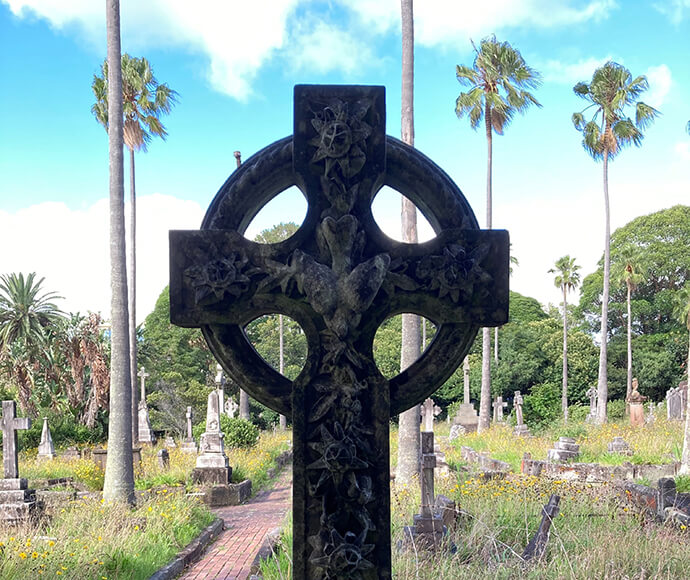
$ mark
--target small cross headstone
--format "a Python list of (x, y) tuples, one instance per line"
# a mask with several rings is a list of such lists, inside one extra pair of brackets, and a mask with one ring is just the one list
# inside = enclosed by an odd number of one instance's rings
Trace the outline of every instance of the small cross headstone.
[(523, 560), (541, 559), (545, 552), (550, 533), (550, 528), (554, 518), (558, 515), (559, 510), (560, 496), (552, 494), (547, 504), (542, 509), (542, 520), (536, 533), (530, 541), (522, 555)]
[(143, 365), (137, 374), (138, 377), (140, 377), (140, 401), (146, 401), (146, 392), (145, 383), (146, 379), (151, 375), (145, 371), (145, 367)]
[[(508, 276), (508, 239), (505, 231), (481, 231), (465, 199), (447, 175), (417, 151), (385, 135), (385, 93), (382, 87), (296, 86), (294, 135), (265, 148), (234, 172), (209, 207), (200, 232), (171, 232), (170, 303), (173, 324), (199, 328), (231, 377), (261, 403), (293, 419), (293, 577), (306, 580), (328, 578), (391, 579), (389, 427), (390, 417), (423, 401), (441, 385), (467, 353), (479, 326), (498, 326), (507, 320)], [(436, 338), (412, 367), (390, 381), (381, 375), (371, 354), (376, 329), (392, 314), (411, 311), (437, 322)], [(300, 323), (310, 346), (309, 363), (294, 382), (265, 364), (248, 342), (242, 328), (251, 320), (266, 313), (286, 314)], [(381, 185), (390, 185), (423, 209), (439, 235), (426, 244), (402, 244), (383, 235), (373, 219), (370, 205)], [(251, 220), (271, 198), (295, 184), (308, 200), (307, 218), (295, 235), (278, 244), (256, 244), (242, 235)]]
[(53, 459), (57, 456), (52, 439), (50, 430), (48, 426), (48, 418), (44, 416), (41, 438), (38, 449), (38, 459)]
[(494, 414), (494, 422), (504, 422), (504, 409), (508, 407), (508, 403), (503, 401), (502, 396), (497, 396), (493, 402)]
[(434, 402), (431, 398), (427, 398), (422, 405), (422, 417), (424, 424), (424, 431), (431, 432), (433, 431), (434, 418), (440, 414), (441, 410)]
[(594, 422), (596, 418), (597, 414), (598, 395), (596, 387), (592, 387), (585, 393), (589, 398), (590, 402), (590, 406), (589, 413), (586, 418), (586, 422)]
[(225, 414), (231, 418), (234, 418), (239, 408), (239, 406), (232, 398), (228, 398), (225, 403)]
[(30, 429), (31, 423), (30, 418), (20, 418), (16, 417), (16, 405), (15, 401), (2, 401), (2, 410), (3, 455), (4, 479), (14, 479), (18, 478), (18, 446), (17, 429)]
[(469, 360), (466, 356), (463, 363), (463, 403), (469, 406), (470, 402), (470, 369)]
[(188, 406), (186, 413), (186, 437), (183, 442), (181, 446), (182, 450), (189, 453), (195, 453), (198, 451), (196, 443), (193, 436), (192, 427), (192, 417), (193, 415), (191, 406)]

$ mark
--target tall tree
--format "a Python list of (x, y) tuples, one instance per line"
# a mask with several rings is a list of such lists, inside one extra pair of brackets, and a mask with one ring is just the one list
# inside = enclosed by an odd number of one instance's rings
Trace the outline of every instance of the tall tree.
[[(632, 144), (639, 147), (643, 139), (643, 131), (658, 114), (657, 110), (637, 99), (648, 87), (647, 78), (642, 75), (634, 78), (626, 68), (614, 62), (610, 61), (594, 71), (591, 83), (579, 82), (574, 87), (575, 94), (586, 100), (589, 104), (583, 111), (574, 113), (572, 119), (575, 128), (583, 134), (582, 146), (596, 161), (603, 160), (603, 178), (605, 217), (605, 238), (600, 355), (598, 381), (598, 391), (597, 422), (602, 425), (606, 420), (608, 394), (607, 371), (607, 341), (609, 289), (610, 283), (610, 218), (608, 180), (608, 161), (614, 159), (623, 147)], [(626, 109), (630, 106), (635, 106), (635, 122), (627, 116)], [(584, 111), (594, 107), (594, 113), (589, 121), (585, 120)]]
[[(124, 118), (124, 142), (129, 150), (130, 166), (130, 223), (128, 247), (129, 261), (128, 290), (130, 360), (131, 381), (133, 390), (132, 395), (133, 441), (137, 441), (138, 431), (138, 402), (139, 394), (136, 377), (137, 367), (136, 304), (136, 218), (135, 151), (146, 151), (148, 145), (155, 136), (161, 137), (164, 141), (168, 133), (160, 120), (161, 116), (168, 113), (177, 100), (177, 93), (166, 84), (159, 84), (147, 59), (134, 57), (124, 53), (121, 58), (122, 80), (122, 107)], [(91, 86), (96, 100), (91, 110), (97, 120), (107, 129), (108, 125), (108, 60), (103, 63), (100, 77), (95, 75)]]
[[(528, 90), (537, 88), (541, 83), (541, 76), (526, 64), (519, 51), (515, 49), (507, 42), (498, 42), (494, 35), (482, 40), (478, 48), (473, 44), (475, 55), (472, 67), (456, 65), (456, 76), (461, 85), (470, 87), (467, 92), (461, 92), (456, 101), (456, 113), (459, 118), (467, 116), (473, 129), (477, 130), (483, 118), (486, 133), (487, 149), (486, 228), (492, 229), (492, 138), (494, 132), (501, 136), (516, 112), (523, 113), (532, 105), (542, 106)], [(482, 375), (478, 432), (489, 427), (491, 388), (491, 334), (489, 328), (484, 328), (482, 338)]]
[[(401, 139), (410, 146), (414, 146), (414, 23), (413, 0), (401, 0), (402, 52)], [(420, 423), (421, 409), (418, 404), (399, 415), (399, 437), (396, 483), (409, 484), (420, 472), (420, 458), (421, 446)], [(400, 369), (404, 370), (417, 360), (421, 351), (421, 332), (420, 317), (405, 312), (402, 316), (402, 337)], [(414, 243), (418, 242), (416, 208), (412, 202), (403, 196), (401, 204), (402, 237), (405, 242)]]
[(111, 373), (108, 436), (108, 451), (103, 492), (103, 498), (108, 501), (126, 502), (130, 504), (134, 503), (134, 485), (132, 443), (132, 389), (130, 369), (128, 321), (126, 256), (125, 245), (123, 126), (123, 117), (120, 30), (119, 0), (106, 0), (107, 51), (108, 69), (108, 112), (109, 158), (110, 172), (109, 187), (111, 291)]
[(555, 286), (561, 289), (563, 297), (563, 353), (562, 376), (562, 395), (561, 400), (564, 422), (567, 423), (568, 419), (568, 348), (567, 333), (568, 329), (567, 318), (567, 293), (576, 288), (580, 280), (580, 275), (578, 271), (581, 267), (575, 263), (575, 259), (567, 255), (558, 259), (555, 264), (555, 268), (550, 269), (548, 273), (555, 273), (556, 275), (554, 280)]
[(620, 248), (615, 260), (612, 260), (612, 277), (617, 283), (624, 284), (626, 289), (627, 323), (627, 364), (626, 387), (626, 415), (629, 411), (629, 405), (628, 400), (632, 392), (632, 312), (631, 301), (632, 293), (635, 289), (645, 278), (643, 271), (643, 256), (639, 248), (631, 244), (627, 244)]
[(7, 369), (7, 373), (17, 385), (20, 408), (25, 414), (36, 416), (36, 408), (31, 399), (31, 393), (34, 380), (34, 371), (48, 346), (50, 328), (59, 322), (63, 314), (53, 301), (62, 298), (53, 292), (44, 292), (42, 286), (44, 278), (36, 280), (36, 274), (32, 272), (25, 278), (23, 273), (11, 273), (0, 276), (0, 363)]
[(690, 474), (690, 281), (684, 287), (676, 296), (674, 312), (679, 322), (685, 325), (688, 331), (689, 336), (688, 345), (688, 357), (686, 361), (686, 367), (688, 386), (687, 385), (688, 393), (686, 407), (686, 414), (680, 472), (682, 474)]

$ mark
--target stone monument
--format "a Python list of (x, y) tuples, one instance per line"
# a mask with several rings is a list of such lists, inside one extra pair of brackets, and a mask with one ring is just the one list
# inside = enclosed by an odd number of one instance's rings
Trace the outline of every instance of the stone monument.
[(459, 426), (465, 430), (461, 433), (476, 432), (478, 424), (478, 416), (473, 406), (470, 401), (470, 371), (469, 360), (465, 356), (463, 364), (463, 402), (458, 409), (451, 428), (451, 434), (457, 436), (460, 432)]
[(553, 448), (547, 451), (547, 460), (557, 462), (564, 462), (575, 459), (579, 456), (579, 445), (576, 443), (574, 438), (566, 437), (560, 437), (558, 441), (555, 443)]
[(644, 402), (647, 397), (641, 395), (638, 391), (638, 382), (637, 378), (632, 378), (632, 391), (628, 399), (630, 410), (630, 426), (643, 426), (645, 422), (644, 415)]
[(528, 426), (524, 423), (522, 406), (523, 406), (524, 401), (520, 391), (514, 391), (514, 406), (516, 414), (516, 426), (514, 430), (514, 434), (518, 436), (525, 436), (529, 435), (529, 430)]
[(38, 448), (38, 453), (37, 458), (40, 460), (51, 460), (57, 457), (52, 439), (50, 430), (48, 426), (48, 418), (44, 416), (41, 438)]
[[(467, 352), (480, 326), (499, 326), (507, 321), (508, 291), (508, 235), (500, 230), (482, 231), (461, 192), (445, 173), (415, 149), (385, 135), (385, 92), (383, 87), (347, 86), (296, 86), (294, 135), (272, 144), (242, 164), (225, 183), (212, 202), (198, 232), (171, 232), (170, 290), (172, 323), (187, 327), (201, 327), (210, 348), (229, 376), (263, 404), (293, 419), (293, 578), (308, 580), (331, 578), (391, 579), (389, 418), (423, 401), (448, 378)], [(389, 381), (374, 364), (372, 348), (375, 331), (387, 317), (402, 312), (413, 312), (433, 320), (438, 329), (433, 342), (413, 365)], [(294, 382), (265, 364), (248, 342), (242, 328), (251, 320), (266, 313), (287, 314), (303, 328), (309, 347), (305, 368)], [(438, 236), (425, 244), (402, 244), (391, 239), (378, 228), (371, 213), (372, 198), (384, 184), (397, 190), (422, 209)], [(296, 184), (309, 203), (305, 220), (295, 235), (277, 244), (252, 243), (242, 235), (255, 215), (276, 195)]]
[(434, 402), (432, 398), (427, 398), (423, 403), (421, 407), (422, 413), (422, 419), (424, 427), (424, 431), (429, 432), (433, 432), (434, 421), (434, 417), (440, 414), (441, 410)]
[(504, 409), (508, 407), (508, 403), (503, 401), (502, 396), (497, 396), (492, 404), (493, 406), (493, 419), (495, 423), (504, 423)]
[(586, 418), (586, 422), (596, 422), (597, 412), (598, 399), (597, 388), (592, 386), (586, 393), (590, 400), (590, 407), (589, 412)]
[(688, 380), (680, 381), (678, 388), (681, 394), (681, 417), (683, 420), (686, 418), (687, 410), (687, 404), (689, 393)]
[(2, 401), (2, 417), (1, 422), (3, 437), (3, 456), (4, 478), (0, 480), (0, 521), (9, 524), (15, 524), (25, 521), (38, 513), (40, 506), (36, 501), (36, 494), (34, 489), (28, 489), (28, 480), (19, 477), (18, 464), (18, 446), (17, 429), (29, 429), (31, 425), (30, 418), (16, 418), (16, 401)]
[(683, 415), (682, 412), (682, 396), (679, 388), (672, 388), (667, 391), (666, 397), (667, 411), (667, 420), (681, 420)]
[(192, 407), (188, 405), (186, 413), (186, 429), (187, 433), (185, 438), (181, 445), (181, 450), (186, 452), (193, 453), (197, 453), (198, 449), (195, 441), (193, 436), (192, 421)]
[(229, 397), (225, 402), (225, 409), (224, 407), (225, 412), (228, 417), (233, 418), (239, 409), (239, 405), (233, 399)]
[(227, 485), (230, 481), (232, 471), (229, 465), (228, 459), (224, 451), (224, 435), (220, 428), (220, 410), (218, 390), (214, 388), (208, 396), (206, 430), (201, 436), (198, 455), (192, 477), (194, 482), (200, 484), (210, 484)]
[(140, 378), (140, 390), (141, 388), (140, 399), (138, 409), (138, 439), (139, 443), (145, 443), (151, 445), (155, 444), (156, 438), (151, 428), (148, 409), (146, 402), (146, 397), (145, 382), (146, 378), (150, 376), (145, 370), (145, 367), (142, 366), (137, 374)]
[(634, 454), (628, 443), (620, 436), (616, 436), (607, 446), (608, 452), (611, 453), (630, 456)]

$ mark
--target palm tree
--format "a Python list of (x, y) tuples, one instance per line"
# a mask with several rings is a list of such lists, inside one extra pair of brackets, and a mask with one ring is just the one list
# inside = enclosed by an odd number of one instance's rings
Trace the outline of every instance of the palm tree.
[(32, 272), (25, 278), (23, 273), (12, 273), (0, 276), (0, 360), (7, 369), (9, 375), (17, 385), (20, 408), (25, 414), (36, 416), (37, 410), (31, 399), (31, 395), (34, 379), (34, 370), (48, 348), (50, 328), (59, 322), (63, 315), (53, 301), (62, 298), (53, 292), (44, 292), (42, 286), (44, 279), (36, 280), (36, 274)]
[[(523, 114), (530, 105), (541, 106), (535, 98), (527, 89), (536, 89), (541, 83), (541, 76), (526, 64), (519, 51), (506, 42), (498, 42), (494, 35), (480, 41), (479, 49), (473, 43), (475, 58), (472, 67), (460, 65), (456, 66), (456, 76), (461, 85), (470, 87), (467, 92), (461, 92), (456, 101), (456, 113), (459, 118), (467, 116), (473, 129), (477, 130), (483, 118), (487, 140), (487, 190), (486, 225), (488, 229), (492, 229), (492, 138), (494, 132), (501, 136), (517, 111)], [(482, 377), (478, 431), (480, 432), (489, 427), (491, 389), (491, 334), (489, 328), (483, 328)]]
[(627, 377), (626, 400), (626, 414), (630, 413), (628, 399), (632, 392), (632, 344), (631, 340), (632, 334), (631, 299), (632, 292), (645, 277), (643, 270), (643, 257), (638, 247), (631, 244), (625, 244), (617, 253), (617, 258), (612, 265), (612, 277), (616, 282), (626, 284), (627, 296)]
[[(128, 293), (130, 356), (131, 382), (133, 390), (132, 397), (133, 436), (136, 442), (138, 431), (138, 393), (136, 376), (137, 366), (136, 316), (136, 224), (135, 151), (145, 151), (155, 135), (165, 140), (167, 132), (160, 120), (161, 115), (169, 113), (177, 98), (177, 93), (166, 85), (158, 83), (147, 59), (133, 57), (127, 54), (121, 56), (122, 80), (122, 106), (124, 118), (124, 143), (129, 148), (130, 166), (130, 211)], [(107, 59), (102, 65), (101, 76), (95, 75), (92, 84), (92, 88), (96, 101), (91, 109), (98, 122), (108, 129), (108, 64)]]
[[(610, 61), (595, 70), (590, 84), (578, 82), (573, 89), (576, 94), (590, 103), (583, 111), (573, 114), (572, 119), (575, 128), (583, 134), (583, 148), (596, 160), (603, 160), (604, 201), (605, 209), (605, 239), (600, 352), (597, 395), (598, 399), (597, 421), (600, 425), (606, 422), (606, 408), (608, 395), (607, 374), (607, 344), (610, 271), (610, 220), (608, 182), (608, 162), (614, 158), (624, 146), (632, 144), (640, 147), (643, 137), (642, 130), (648, 126), (658, 114), (657, 110), (636, 99), (649, 87), (645, 76), (639, 76), (633, 79), (631, 74), (625, 67)], [(634, 123), (626, 114), (626, 107), (635, 105), (636, 114)], [(594, 106), (594, 113), (590, 121), (585, 121), (584, 111)]]
[(686, 414), (680, 472), (682, 474), (690, 474), (690, 282), (686, 282), (685, 286), (676, 294), (675, 301), (674, 315), (677, 317), (678, 321), (685, 325), (689, 333), (688, 352), (688, 357), (686, 365), (686, 370), (688, 374), (688, 395), (686, 398)]
[(111, 372), (108, 435), (108, 450), (103, 491), (103, 498), (108, 501), (116, 501), (130, 504), (134, 503), (134, 485), (132, 443), (132, 386), (130, 370), (125, 239), (124, 198), (123, 116), (121, 60), (119, 0), (106, 0), (108, 79), (108, 111), (109, 157), (110, 174), (109, 183), (111, 292)]
[[(410, 146), (414, 146), (414, 29), (413, 0), (401, 0), (402, 49), (401, 139)], [(421, 409), (418, 404), (399, 415), (399, 429), (398, 460), (396, 472), (396, 483), (410, 484), (420, 472), (420, 453), (421, 449), (420, 420)], [(404, 313), (402, 319), (401, 372), (417, 360), (421, 351), (420, 318), (414, 314)], [(415, 244), (418, 240), (416, 206), (403, 196), (401, 203), (402, 236), (404, 241)]]
[(555, 286), (561, 289), (563, 296), (563, 354), (562, 377), (562, 410), (565, 424), (568, 420), (568, 405), (567, 388), (568, 384), (567, 349), (567, 293), (576, 288), (580, 280), (579, 265), (575, 264), (575, 259), (567, 255), (558, 259), (555, 263), (555, 268), (550, 269), (548, 273), (555, 273), (556, 276), (554, 280)]

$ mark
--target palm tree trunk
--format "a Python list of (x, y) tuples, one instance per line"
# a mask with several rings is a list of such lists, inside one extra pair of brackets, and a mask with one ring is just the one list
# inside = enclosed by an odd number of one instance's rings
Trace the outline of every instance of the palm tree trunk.
[(499, 358), (498, 341), (499, 335), (499, 327), (495, 327), (494, 330), (494, 361), (497, 365), (498, 364)]
[[(283, 315), (279, 314), (278, 319), (279, 317), (279, 372), (284, 375), (284, 326)], [(280, 430), (285, 430), (287, 425), (286, 416), (281, 414), (279, 416), (279, 424)]]
[[(414, 147), (414, 39), (413, 0), (401, 0), (402, 42), (402, 68), (401, 139), (409, 145)], [(396, 473), (396, 484), (409, 484), (420, 474), (420, 453), (421, 449), (420, 420), (421, 414), (419, 404), (400, 414), (399, 431), (398, 457)], [(420, 353), (420, 321), (418, 316), (410, 314), (402, 314), (401, 370), (405, 369), (416, 361)], [(403, 241), (417, 243), (417, 225), (416, 206), (403, 196), (401, 211), (402, 231)]]
[(239, 417), (246, 420), (250, 421), (249, 397), (246, 391), (240, 388), (239, 393)]
[(629, 414), (629, 400), (632, 390), (632, 357), (631, 334), (631, 283), (627, 280), (627, 374), (626, 393), (625, 412), (627, 417)]
[[(690, 475), (690, 336), (689, 334), (687, 367), (688, 377), (688, 381), (686, 401), (686, 414), (684, 430), (683, 446), (681, 458), (681, 464), (679, 473), (685, 475)], [(690, 332), (690, 323), (687, 328)], [(688, 316), (690, 320), (690, 313), (688, 313)]]
[(124, 178), (122, 88), (119, 0), (106, 0), (107, 30), (107, 43), (109, 82), (108, 115), (109, 119), (110, 209), (111, 315), (111, 374), (108, 437), (108, 450), (103, 491), (103, 498), (107, 501), (134, 503), (134, 486), (132, 444), (131, 383), (129, 349), (124, 211)]
[[(478, 430), (478, 434), (489, 428), (490, 414), (491, 390), (491, 335), (490, 328), (482, 328), (482, 373)], [(492, 229), (492, 133), (491, 110), (487, 103), (485, 111), (486, 134), (487, 140), (487, 156), (486, 225), (487, 229)]]
[(137, 350), (136, 327), (136, 201), (135, 178), (135, 157), (133, 148), (129, 148), (130, 160), (130, 215), (129, 252), (128, 292), (129, 326), (130, 373), (132, 390), (132, 438), (133, 446), (138, 443), (138, 414), (139, 392), (137, 388)]
[(602, 302), (600, 355), (599, 362), (597, 395), (598, 399), (597, 414), (597, 424), (604, 424), (607, 420), (607, 402), (608, 396), (607, 373), (607, 345), (608, 311), (610, 276), (610, 215), (608, 185), (608, 150), (604, 149), (603, 170), (605, 213), (605, 240), (604, 263), (604, 272)]
[(564, 419), (564, 423), (568, 423), (568, 407), (567, 386), (568, 380), (567, 351), (567, 293), (565, 284), (562, 284), (563, 296), (563, 366), (562, 389), (562, 410)]

